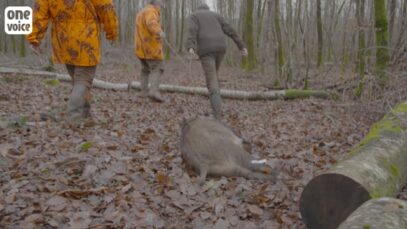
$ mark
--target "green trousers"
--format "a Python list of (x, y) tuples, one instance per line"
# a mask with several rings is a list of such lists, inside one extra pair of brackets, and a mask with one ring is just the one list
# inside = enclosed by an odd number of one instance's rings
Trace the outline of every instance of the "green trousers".
[(68, 107), (68, 116), (78, 116), (84, 118), (88, 117), (90, 113), (91, 89), (96, 70), (96, 66), (89, 66), (89, 67), (69, 65), (67, 63), (66, 67), (71, 78), (73, 87), (71, 93), (69, 100)]
[(152, 60), (140, 59), (141, 64), (142, 66), (141, 73), (140, 77), (141, 91), (144, 95), (147, 95), (157, 100), (162, 100), (159, 90), (160, 80), (163, 73), (164, 72), (163, 61), (159, 60)]

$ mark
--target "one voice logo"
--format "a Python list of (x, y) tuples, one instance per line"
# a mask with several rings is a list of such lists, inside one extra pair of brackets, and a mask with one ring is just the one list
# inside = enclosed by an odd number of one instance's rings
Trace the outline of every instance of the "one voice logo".
[(10, 7), (6, 7), (4, 15), (5, 21), (5, 31), (7, 34), (14, 35), (26, 35), (31, 33), (32, 31), (32, 19), (33, 15), (32, 10), (30, 7), (22, 6), (14, 6)]

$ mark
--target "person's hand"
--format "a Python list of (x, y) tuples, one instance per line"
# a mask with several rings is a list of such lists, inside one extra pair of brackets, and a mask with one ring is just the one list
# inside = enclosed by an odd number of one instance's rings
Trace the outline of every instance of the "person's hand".
[(166, 35), (164, 31), (162, 31), (159, 33), (159, 37), (164, 40), (166, 37)]
[(38, 56), (41, 55), (42, 51), (40, 47), (40, 45), (36, 45), (32, 44), (30, 46), (33, 53)]
[(196, 55), (196, 54), (193, 48), (191, 48), (187, 51), (192, 55)]
[(194, 59), (199, 59), (198, 56), (193, 48), (191, 48), (188, 50), (189, 56), (189, 57), (191, 60)]
[(244, 56), (248, 56), (248, 50), (245, 48), (241, 50), (241, 55)]

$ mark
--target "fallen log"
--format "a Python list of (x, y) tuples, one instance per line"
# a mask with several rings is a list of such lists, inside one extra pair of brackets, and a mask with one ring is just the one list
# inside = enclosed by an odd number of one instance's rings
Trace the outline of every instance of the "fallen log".
[[(289, 90), (267, 91), (246, 91), (222, 89), (221, 92), (221, 96), (228, 99), (247, 100), (262, 100), (293, 99), (307, 98), (312, 97), (326, 99), (328, 99), (332, 96), (328, 93), (323, 91), (307, 90)], [(27, 69), (18, 69), (14, 68), (0, 67), (0, 73), (5, 74), (15, 74), (36, 76), (40, 76), (57, 79), (61, 81), (70, 82), (71, 80), (69, 75), (65, 74)], [(193, 87), (162, 84), (160, 86), (160, 91), (171, 93), (179, 93), (197, 95), (207, 96), (208, 92), (207, 88), (201, 87)], [(130, 83), (113, 83), (100, 80), (94, 78), (93, 86), (96, 88), (111, 90), (130, 90), (128, 89), (140, 90), (140, 83), (135, 81)]]
[(377, 199), (372, 199), (366, 202), (352, 213), (337, 229), (398, 229), (407, 228), (407, 202), (402, 200), (391, 198), (379, 198)]
[(315, 229), (336, 229), (342, 221), (346, 219), (353, 211), (370, 198), (386, 197), (394, 197), (407, 182), (407, 101), (397, 106), (379, 122), (375, 124), (367, 135), (349, 154), (345, 159), (335, 165), (328, 171), (314, 178), (307, 184), (302, 193), (300, 200), (300, 210), (302, 217), (308, 228)]

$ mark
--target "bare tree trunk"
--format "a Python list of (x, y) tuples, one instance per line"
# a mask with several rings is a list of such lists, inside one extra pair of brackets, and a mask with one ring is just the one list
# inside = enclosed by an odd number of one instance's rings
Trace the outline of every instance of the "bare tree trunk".
[(13, 54), (17, 54), (17, 44), (15, 36), (11, 35), (13, 36), (10, 36), (11, 40), (11, 42)]
[(179, 38), (180, 36), (179, 45), (179, 52), (182, 52), (183, 48), (184, 38), (184, 33), (185, 17), (185, 0), (182, 0), (181, 9), (181, 26), (180, 33)]
[(19, 55), (21, 57), (25, 57), (26, 55), (25, 37), (24, 36), (20, 36), (19, 39), (20, 40)]
[(400, 63), (404, 61), (402, 57), (406, 54), (403, 52), (407, 52), (407, 44), (406, 42), (407, 40), (405, 36), (407, 28), (407, 0), (404, 0), (404, 1), (401, 6), (402, 6), (400, 10), (399, 17), (400, 19), (397, 21), (401, 21), (400, 26), (400, 30), (397, 41), (394, 46), (394, 51), (392, 55), (392, 62), (396, 63)]
[(324, 45), (323, 39), (322, 20), (321, 0), (317, 0), (317, 25), (318, 43), (318, 52), (317, 63), (317, 67), (320, 67), (323, 63), (323, 43)]
[(397, 0), (388, 0), (390, 1), (389, 6), (389, 42), (391, 48), (393, 43), (394, 37), (394, 30), (396, 15)]
[(285, 37), (290, 38), (286, 40), (287, 44), (287, 48), (288, 47), (286, 50), (287, 56), (287, 62), (285, 68), (285, 88), (289, 88), (291, 83), (292, 83), (292, 78), (293, 72), (292, 74), (293, 66), (293, 56), (292, 54), (295, 49), (296, 38), (293, 31), (295, 30), (293, 22), (293, 9), (292, 2), (291, 0), (287, 0), (286, 3), (287, 19), (284, 27), (285, 29)]
[(365, 50), (366, 46), (365, 37), (365, 31), (363, 23), (365, 15), (364, 13), (365, 7), (365, 0), (357, 0), (356, 3), (356, 15), (358, 23), (358, 49), (357, 68), (357, 72), (359, 76), (359, 84), (355, 92), (356, 97), (360, 97), (363, 91), (363, 78), (364, 76), (366, 63), (365, 62)]
[(278, 71), (277, 70), (278, 74), (279, 81), (281, 84), (280, 80), (285, 76), (283, 76), (285, 64), (285, 54), (284, 49), (280, 24), (280, 0), (274, 0), (274, 23), (276, 36), (277, 40), (277, 45), (276, 43), (277, 49)]
[(263, 0), (263, 2), (260, 1), (259, 4), (258, 15), (258, 19), (257, 23), (258, 23), (257, 31), (257, 35), (256, 39), (257, 41), (257, 45), (256, 47), (258, 51), (260, 47), (260, 41), (263, 30), (263, 26), (264, 16), (266, 8), (266, 5), (268, 0)]
[[(309, 49), (309, 42), (307, 42), (307, 38), (308, 32), (307, 34), (308, 29), (307, 25), (309, 21), (308, 14), (308, 1), (304, 1), (304, 7), (302, 7), (304, 10), (304, 16), (302, 20), (300, 19), (302, 18), (298, 17), (298, 24), (300, 25), (300, 29), (302, 34), (303, 54), (305, 64), (306, 68), (306, 72), (304, 80), (304, 84), (303, 88), (307, 91), (309, 84), (309, 74), (310, 64)], [(301, 5), (302, 1), (299, 1), (299, 6), (301, 9)]]
[[(6, 36), (4, 32), (1, 32), (0, 35), (0, 53), (4, 51), (3, 47), (4, 47), (5, 40), (5, 36)], [(0, 1), (0, 9), (5, 9), (5, 1)], [(0, 23), (0, 31), (5, 31), (4, 24), (5, 23)], [(0, 13), (4, 13), (2, 12), (0, 12)]]
[(350, 56), (349, 44), (349, 40), (347, 39), (349, 35), (347, 28), (346, 30), (346, 26), (351, 20), (350, 21), (351, 10), (352, 6), (348, 6), (348, 9), (346, 13), (345, 11), (344, 24), (344, 28), (345, 32), (343, 34), (341, 47), (343, 51), (342, 52), (342, 71), (345, 71), (349, 64)]
[[(170, 4), (166, 4), (164, 15), (164, 30), (166, 34), (166, 38), (167, 42), (171, 44), (172, 38), (171, 39), (172, 33), (171, 34), (172, 28), (172, 5)], [(169, 47), (167, 46), (165, 49), (165, 59), (170, 59), (170, 55), (171, 51)]]
[(384, 87), (387, 83), (389, 79), (386, 73), (387, 65), (389, 60), (388, 41), (388, 23), (386, 13), (385, 4), (385, 0), (374, 0), (375, 12), (375, 18), (376, 40), (376, 48), (377, 46), (376, 55), (376, 69), (377, 79), (381, 87)]
[(253, 27), (253, 18), (254, 4), (254, 0), (246, 0), (245, 3), (245, 10), (246, 8), (244, 15), (244, 29), (243, 38), (247, 46), (247, 47), (249, 54), (246, 58), (243, 58), (243, 62), (242, 64), (244, 69), (249, 70), (253, 70), (256, 66), (257, 63), (256, 56), (254, 41), (255, 41)]

